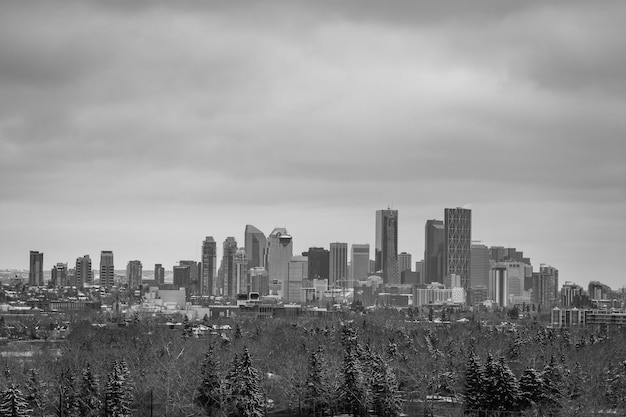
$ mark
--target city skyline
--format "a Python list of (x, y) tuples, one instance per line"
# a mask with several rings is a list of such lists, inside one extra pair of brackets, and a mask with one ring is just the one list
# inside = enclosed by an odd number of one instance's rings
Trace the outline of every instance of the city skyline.
[(626, 67), (622, 52), (624, 3), (554, 2), (505, 3), (497, 1), (435, 3), (399, 2), (392, 6), (367, 0), (359, 3), (291, 2), (256, 3), (87, 2), (3, 2), (0, 20), (0, 168), (0, 268), (29, 269), (29, 250), (43, 252), (46, 272), (59, 262), (73, 266), (76, 258), (88, 254), (97, 270), (101, 251), (112, 250), (119, 270), (130, 260), (141, 260), (145, 270), (159, 262), (169, 270), (181, 259), (202, 260), (202, 239), (212, 235), (219, 248), (229, 235), (244, 247), (244, 226), (250, 223), (267, 235), (277, 227), (286, 228), (293, 237), (293, 254), (334, 242), (367, 243), (375, 251), (374, 212), (388, 206), (399, 211), (398, 252), (409, 252), (417, 262), (424, 254), (424, 224), (427, 219), (443, 219), (444, 207), (472, 208), (472, 238), (488, 245), (521, 248), (537, 268), (542, 262), (559, 268), (559, 280), (581, 283), (598, 280), (618, 289), (626, 283), (619, 260), (626, 249), (626, 148), (623, 109), (626, 102)]

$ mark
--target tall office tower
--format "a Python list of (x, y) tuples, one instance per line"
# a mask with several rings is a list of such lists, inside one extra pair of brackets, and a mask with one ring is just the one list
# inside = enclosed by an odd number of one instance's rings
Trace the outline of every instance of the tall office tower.
[(178, 289), (185, 288), (188, 295), (190, 293), (189, 286), (190, 288), (191, 274), (191, 265), (175, 265), (173, 268), (173, 285)]
[(443, 283), (444, 271), (444, 251), (445, 231), (444, 222), (440, 220), (433, 220), (426, 221), (425, 230), (425, 242), (424, 265), (424, 284), (435, 282)]
[(263, 258), (264, 250), (266, 246), (267, 239), (263, 233), (253, 225), (246, 225), (245, 230), (245, 250), (249, 268), (265, 266), (263, 264), (264, 259)]
[(303, 252), (302, 255), (308, 257), (308, 275), (309, 279), (327, 280), (329, 279), (330, 261), (330, 252), (324, 248), (318, 247), (310, 247), (307, 252)]
[(261, 296), (265, 296), (269, 294), (269, 279), (268, 274), (265, 268), (260, 267), (250, 268), (250, 278), (251, 292), (258, 292)]
[(133, 289), (137, 289), (142, 283), (142, 265), (141, 261), (137, 260), (132, 260), (127, 263), (126, 272), (126, 276), (128, 284), (128, 288), (132, 290)]
[(412, 269), (412, 255), (409, 253), (405, 252), (401, 252), (398, 256), (398, 264), (399, 272), (401, 273), (404, 271), (411, 271)]
[(201, 267), (201, 263), (191, 260), (181, 260), (178, 265), (185, 266), (189, 266), (189, 281), (186, 287), (188, 294), (194, 295), (198, 295), (200, 290), (199, 288), (199, 284), (201, 272), (200, 271)]
[(114, 258), (112, 251), (101, 251), (100, 264), (100, 276), (99, 281), (100, 285), (108, 290), (115, 285)]
[(348, 277), (347, 272), (347, 264), (348, 260), (347, 255), (347, 250), (348, 244), (346, 243), (335, 242), (330, 244), (329, 257), (329, 288), (346, 288), (348, 283), (346, 281)]
[(444, 272), (445, 276), (458, 275), (461, 281), (461, 285), (466, 291), (469, 287), (471, 264), (471, 210), (460, 208), (446, 208), (444, 212), (445, 241), (444, 246), (444, 259), (445, 263)]
[(34, 251), (30, 251), (29, 286), (44, 286), (43, 278), (44, 280), (43, 269), (43, 252)]
[(51, 269), (51, 278), (52, 284), (56, 287), (66, 287), (72, 284), (68, 281), (68, 269), (66, 263), (58, 263)]
[(350, 287), (354, 287), (355, 281), (365, 281), (369, 275), (369, 262), (370, 244), (352, 244), (351, 249), (351, 262)]
[(164, 284), (165, 270), (162, 265), (162, 264), (158, 263), (160, 264), (155, 264), (154, 271), (154, 280), (157, 286), (162, 285)]
[(216, 271), (217, 269), (217, 262), (216, 258), (217, 250), (216, 243), (212, 236), (207, 236), (202, 244), (202, 261), (201, 259), (202, 275), (200, 293), (203, 295), (219, 295), (218, 286), (218, 279)]
[(516, 296), (522, 296), (524, 289), (525, 270), (525, 266), (522, 262), (512, 261), (508, 261), (502, 263), (507, 269), (508, 284), (509, 294)]
[(233, 290), (234, 294), (249, 294), (251, 290), (248, 271), (249, 271), (245, 248), (239, 248), (236, 252), (234, 258), (234, 283), (235, 287)]
[(508, 285), (507, 270), (506, 266), (496, 264), (490, 270), (490, 279), (491, 299), (498, 303), (498, 307), (507, 307), (509, 303), (509, 292)]
[[(308, 279), (308, 261), (306, 256), (293, 256), (288, 264), (288, 277), (285, 287), (285, 295), (283, 298), (286, 303), (300, 303), (303, 301), (302, 296), (302, 287), (303, 281)], [(331, 251), (331, 257), (332, 255), (332, 249)]]
[(267, 244), (265, 252), (265, 266), (269, 276), (270, 290), (276, 293), (280, 297), (286, 297), (285, 288), (288, 278), (288, 272), (289, 262), (293, 256), (292, 241), (292, 237), (287, 232), (286, 228), (275, 228), (267, 238)]
[(236, 288), (237, 286), (235, 274), (235, 267), (234, 262), (238, 247), (237, 243), (234, 237), (227, 237), (223, 243), (223, 255), (220, 268), (222, 272), (220, 279), (221, 280), (220, 285), (221, 295), (228, 298), (236, 298)]
[(469, 288), (489, 288), (489, 277), (490, 265), (489, 250), (486, 245), (477, 243), (472, 243), (471, 247), (470, 281)]
[(416, 261), (415, 264), (415, 271), (417, 275), (416, 280), (418, 285), (419, 284), (423, 284), (425, 283), (424, 270), (424, 260), (420, 260), (422, 261)]
[(398, 210), (386, 209), (388, 210), (378, 210), (376, 213), (376, 240), (375, 251), (376, 271), (382, 271), (383, 282), (387, 284), (400, 284), (400, 275), (398, 267), (398, 254), (397, 250), (398, 232)]
[(93, 278), (92, 263), (89, 255), (84, 255), (83, 257), (79, 257), (76, 259), (75, 270), (75, 285), (78, 289), (82, 289), (86, 283), (89, 285), (93, 284)]
[(531, 301), (535, 304), (547, 308), (551, 308), (556, 307), (559, 301), (558, 286), (558, 269), (541, 263), (539, 272), (533, 273), (532, 280), (532, 288)]

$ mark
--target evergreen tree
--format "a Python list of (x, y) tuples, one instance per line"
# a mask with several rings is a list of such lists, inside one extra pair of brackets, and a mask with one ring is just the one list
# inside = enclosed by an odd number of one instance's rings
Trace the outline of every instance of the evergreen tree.
[(17, 384), (13, 383), (9, 383), (6, 389), (3, 390), (1, 394), (0, 409), (0, 417), (28, 417), (32, 416), (32, 410), (28, 408), (28, 404), (24, 398)]
[(543, 387), (543, 405), (550, 409), (559, 408), (561, 407), (561, 401), (563, 396), (562, 387), (562, 376), (560, 367), (556, 363), (554, 357), (552, 356), (548, 364), (544, 368), (542, 372)]
[(108, 380), (105, 389), (104, 410), (107, 417), (131, 417), (132, 413), (131, 409), (132, 399), (131, 387), (128, 379), (129, 373), (125, 361), (119, 361), (115, 360), (111, 371), (108, 375)]
[(612, 367), (607, 371), (606, 377), (607, 385), (605, 395), (608, 404), (609, 404), (613, 407), (622, 407), (626, 402), (626, 361), (622, 361), (618, 366)]
[(339, 388), (340, 399), (342, 403), (353, 416), (357, 417), (365, 414), (367, 401), (367, 390), (365, 378), (357, 352), (356, 345), (345, 351), (342, 366), (342, 381)]
[(38, 373), (36, 369), (31, 368), (28, 373), (25, 390), (26, 392), (25, 399), (28, 404), (29, 408), (33, 411), (33, 416), (38, 416), (42, 415), (43, 409), (42, 411), (44, 397), (41, 384)]
[(233, 411), (235, 415), (242, 417), (262, 417), (264, 414), (264, 397), (260, 382), (260, 375), (256, 368), (253, 367), (248, 349), (245, 347), (240, 361), (235, 360), (234, 367), (229, 374), (229, 393), (230, 397), (233, 402)]
[(502, 411), (515, 411), (519, 410), (521, 395), (519, 384), (515, 376), (502, 357), (498, 361), (493, 363), (493, 369), (494, 373), (492, 376), (495, 380), (494, 390), (489, 393), (492, 405), (491, 409)]
[(61, 372), (59, 384), (60, 393), (59, 404), (59, 408), (58, 412), (60, 416), (71, 417), (81, 417), (79, 406), (80, 402), (78, 393), (75, 372), (71, 369), (66, 369)]
[(201, 381), (194, 399), (195, 404), (202, 408), (208, 416), (212, 416), (221, 406), (223, 401), (223, 396), (221, 378), (219, 374), (219, 363), (214, 354), (214, 348), (212, 344), (206, 353), (201, 365)]
[(478, 357), (472, 350), (465, 371), (465, 390), (464, 388), (465, 406), (466, 410), (477, 410), (484, 409), (486, 401), (485, 384), (485, 373)]
[(308, 365), (308, 372), (306, 381), (305, 404), (306, 408), (312, 411), (315, 416), (324, 414), (324, 411), (328, 409), (330, 405), (329, 396), (330, 398), (329, 385), (323, 347), (321, 346), (316, 350), (310, 353)]
[(520, 406), (523, 408), (529, 408), (541, 404), (543, 401), (543, 381), (539, 372), (532, 368), (528, 368), (524, 370), (519, 382), (521, 397)]
[(388, 365), (380, 355), (373, 354), (372, 380), (372, 403), (376, 414), (380, 417), (395, 417), (400, 415), (402, 411), (402, 404), (397, 381), (394, 373)]
[(183, 331), (182, 335), (183, 339), (187, 339), (193, 336), (193, 329), (190, 321), (187, 315), (184, 315), (182, 325), (183, 323)]
[(100, 414), (102, 406), (102, 403), (99, 397), (99, 381), (97, 376), (92, 372), (89, 362), (82, 372), (79, 384), (79, 408), (81, 416), (96, 416)]

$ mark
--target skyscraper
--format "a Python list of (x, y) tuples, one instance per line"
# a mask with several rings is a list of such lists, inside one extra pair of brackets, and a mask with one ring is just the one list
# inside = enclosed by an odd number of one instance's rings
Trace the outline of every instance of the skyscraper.
[(289, 262), (288, 267), (288, 278), (287, 283), (285, 286), (285, 294), (283, 298), (286, 303), (300, 303), (303, 301), (302, 296), (302, 285), (303, 281), (308, 279), (308, 272), (307, 257), (303, 256), (293, 256)]
[(370, 244), (352, 244), (351, 249), (351, 273), (349, 287), (353, 287), (356, 280), (357, 281), (362, 281), (366, 280), (369, 274), (369, 266), (370, 258), (369, 260)]
[(445, 231), (444, 222), (440, 220), (433, 220), (426, 221), (425, 230), (425, 242), (424, 265), (424, 283), (429, 283), (436, 282), (443, 283), (444, 269), (444, 251)]
[(66, 263), (58, 263), (51, 269), (51, 281), (55, 287), (64, 287), (72, 284), (67, 281), (68, 275), (68, 269)]
[(234, 290), (235, 295), (238, 294), (247, 294), (251, 291), (251, 287), (249, 279), (249, 274), (248, 261), (246, 256), (246, 252), (245, 248), (240, 248), (235, 252), (234, 263), (234, 274), (235, 286)]
[(44, 286), (43, 276), (43, 252), (34, 251), (30, 251), (29, 274), (29, 286)]
[(190, 275), (191, 265), (179, 265), (181, 264), (173, 266), (173, 285), (178, 289), (185, 288), (187, 294), (189, 294), (189, 288), (191, 279)]
[(132, 260), (128, 261), (126, 269), (126, 276), (128, 283), (128, 288), (132, 290), (137, 289), (141, 285), (142, 281), (142, 263), (138, 260)]
[(404, 271), (411, 271), (412, 267), (412, 255), (409, 253), (405, 252), (401, 252), (398, 256), (398, 267), (400, 274)]
[(113, 251), (101, 251), (100, 266), (100, 286), (102, 286), (108, 290), (115, 284), (114, 260)]
[(162, 265), (162, 264), (158, 263), (160, 264), (155, 264), (154, 271), (154, 280), (157, 286), (159, 285), (163, 285), (164, 283), (165, 270)]
[(201, 264), (202, 270), (200, 288), (200, 293), (203, 295), (218, 295), (217, 278), (216, 243), (212, 236), (207, 236), (202, 244), (202, 257)]
[(265, 252), (265, 266), (269, 276), (270, 291), (274, 292), (281, 297), (285, 297), (285, 288), (288, 278), (288, 274), (289, 262), (293, 256), (292, 241), (292, 237), (287, 232), (286, 228), (275, 228), (267, 238), (267, 244)]
[(457, 275), (460, 277), (461, 285), (466, 291), (469, 287), (471, 264), (471, 210), (462, 208), (446, 208), (444, 211), (445, 242), (444, 247), (444, 256), (445, 266), (444, 271), (446, 276)]
[(223, 243), (223, 256), (221, 266), (222, 275), (220, 279), (221, 281), (221, 293), (224, 297), (231, 298), (236, 297), (237, 285), (235, 273), (235, 258), (238, 248), (237, 242), (234, 237), (227, 237)]
[(246, 225), (245, 230), (245, 250), (249, 268), (259, 267), (263, 266), (263, 255), (267, 240), (264, 234), (253, 225)]
[(486, 245), (478, 243), (472, 243), (471, 248), (470, 284), (469, 288), (489, 288), (489, 277), (490, 265), (489, 250)]
[(375, 253), (376, 271), (382, 271), (383, 282), (390, 284), (400, 284), (400, 276), (398, 268), (397, 250), (398, 232), (398, 210), (386, 209), (388, 210), (378, 210), (376, 213), (376, 232)]
[(75, 284), (78, 289), (82, 289), (86, 283), (89, 285), (93, 284), (93, 278), (92, 263), (89, 255), (84, 255), (83, 257), (79, 257), (76, 259), (75, 270)]
[(320, 280), (329, 279), (329, 270), (330, 254), (328, 250), (320, 247), (310, 247), (307, 252), (303, 252), (302, 255), (308, 257), (308, 276), (310, 280), (316, 279)]
[(187, 293), (190, 295), (196, 295), (200, 293), (199, 284), (201, 273), (201, 264), (193, 260), (182, 260), (178, 262), (180, 266), (189, 266), (189, 280), (186, 287)]
[(532, 278), (531, 299), (532, 303), (544, 307), (552, 308), (558, 306), (559, 299), (558, 286), (558, 269), (541, 263), (539, 272), (532, 274)]
[(335, 242), (330, 244), (329, 259), (329, 288), (346, 288), (347, 284), (347, 261), (348, 263), (347, 254), (347, 250), (348, 244), (346, 243)]

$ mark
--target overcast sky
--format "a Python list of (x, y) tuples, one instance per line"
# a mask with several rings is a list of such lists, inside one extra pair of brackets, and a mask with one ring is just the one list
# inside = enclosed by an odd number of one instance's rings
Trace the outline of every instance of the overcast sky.
[(100, 250), (114, 250), (116, 268), (123, 269), (129, 259), (140, 259), (148, 270), (158, 261), (170, 269), (180, 259), (200, 259), (201, 240), (212, 234), (220, 247), (226, 236), (234, 236), (242, 247), (245, 224), (254, 224), (268, 235), (275, 226), (285, 227), (293, 235), (294, 253), (336, 241), (371, 244), (373, 253), (376, 210), (391, 206), (399, 211), (399, 250), (412, 253), (414, 261), (423, 258), (425, 220), (443, 217), (444, 207), (468, 206), (473, 210), (472, 239), (519, 249), (537, 266), (546, 262), (560, 269), (560, 281), (572, 280), (586, 287), (588, 280), (600, 280), (615, 288), (626, 285), (623, 260), (626, 246), (626, 1), (519, 2), (483, 1), (418, 2), (414, 1), (269, 1), (261, 2), (83, 1), (0, 1), (0, 268), (28, 268), (28, 250), (44, 251), (44, 268), (89, 254), (98, 268)]

